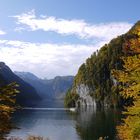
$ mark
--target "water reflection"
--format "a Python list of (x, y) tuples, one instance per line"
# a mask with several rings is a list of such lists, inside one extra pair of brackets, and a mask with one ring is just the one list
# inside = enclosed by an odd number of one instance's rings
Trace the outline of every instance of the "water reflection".
[(120, 116), (120, 115), (119, 111), (115, 110), (107, 109), (97, 110), (93, 108), (82, 108), (75, 113), (74, 113), (64, 110), (24, 110), (17, 112), (16, 113), (13, 118), (13, 121), (16, 126), (20, 128), (21, 129), (14, 129), (10, 132), (9, 136), (14, 136), (22, 138), (26, 139), (25, 138), (29, 135), (37, 135), (42, 136), (46, 138), (47, 137), (51, 140), (96, 140), (101, 136), (109, 136), (109, 140), (113, 140), (115, 135), (115, 127), (119, 120)]
[(17, 126), (22, 129), (16, 130), (18, 129), (14, 130), (14, 129), (10, 132), (9, 136), (14, 136), (19, 137), (25, 139), (30, 135), (34, 135), (43, 136), (44, 138), (48, 137), (51, 140), (79, 140), (79, 136), (77, 134), (75, 130), (75, 122), (74, 115), (70, 115), (67, 111), (63, 110), (31, 110), (24, 110), (17, 112), (14, 116), (13, 121), (15, 124)]
[(104, 137), (107, 136), (109, 140), (114, 140), (115, 138), (116, 131), (115, 128), (120, 119), (120, 111), (111, 109), (97, 109), (97, 110), (93, 108), (81, 108), (78, 114), (76, 121), (76, 128), (77, 132), (82, 140), (96, 140), (100, 137)]
[(4, 139), (6, 136), (10, 131), (12, 129), (12, 125), (9, 119), (10, 118), (8, 118), (4, 115), (0, 113), (0, 140), (4, 140)]

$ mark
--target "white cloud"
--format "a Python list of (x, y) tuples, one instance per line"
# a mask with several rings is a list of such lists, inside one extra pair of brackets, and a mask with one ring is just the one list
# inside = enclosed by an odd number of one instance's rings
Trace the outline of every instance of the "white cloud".
[(18, 25), (19, 24), (24, 26), (23, 27), (19, 27), (16, 29), (21, 29), (25, 28), (25, 26), (29, 28), (27, 29), (34, 31), (38, 30), (49, 31), (53, 31), (60, 34), (65, 35), (75, 35), (81, 38), (85, 38), (83, 39), (90, 38), (98, 38), (102, 40), (108, 40), (108, 41), (116, 36), (124, 33), (130, 29), (132, 25), (132, 24), (125, 22), (115, 22), (109, 23), (103, 24), (105, 23), (99, 24), (92, 24), (88, 23), (83, 20), (70, 20), (59, 18), (58, 18), (51, 16), (43, 16), (37, 17), (34, 10), (32, 10), (32, 11), (18, 15), (14, 16), (17, 20)]
[(73, 20), (62, 19), (54, 17), (43, 16), (37, 17), (34, 11), (29, 12), (20, 15), (14, 16), (17, 20), (17, 24), (20, 24), (14, 31), (22, 31), (26, 29), (33, 31), (39, 30), (48, 31), (52, 31), (62, 35), (74, 35), (83, 39), (89, 39), (94, 42), (97, 42), (93, 45), (69, 44), (58, 44), (40, 43), (36, 43), (26, 42), (15, 40), (0, 40), (0, 55), (1, 60), (7, 63), (13, 70), (20, 71), (28, 71), (33, 73), (40, 77), (44, 77), (51, 78), (57, 75), (75, 75), (79, 67), (91, 54), (113, 38), (128, 31), (132, 25), (128, 23), (124, 22), (100, 24), (93, 24), (87, 23), (83, 20)]
[(34, 43), (10, 40), (0, 40), (0, 53), (1, 59), (0, 61), (3, 61), (8, 65), (14, 70), (19, 71), (27, 71), (35, 73), (37, 76), (41, 77), (45, 77), (49, 78), (53, 77), (57, 75), (74, 75), (76, 74), (79, 67), (86, 59), (88, 57), (102, 45), (105, 43), (103, 42), (101, 43), (93, 47), (94, 46), (68, 44), (64, 44), (58, 45), (60, 44)]
[(5, 31), (1, 30), (0, 31), (0, 35), (5, 35), (7, 33)]

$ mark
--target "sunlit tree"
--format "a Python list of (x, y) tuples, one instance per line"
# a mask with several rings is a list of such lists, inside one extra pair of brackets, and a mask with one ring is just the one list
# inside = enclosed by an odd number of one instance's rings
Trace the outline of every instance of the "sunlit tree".
[(16, 103), (16, 96), (18, 92), (18, 90), (16, 89), (18, 85), (16, 83), (12, 83), (10, 84), (5, 86), (1, 86), (0, 89), (0, 139), (3, 139), (4, 135), (10, 131), (11, 127), (10, 118), (11, 120), (11, 115), (15, 110), (17, 108)]
[(140, 138), (140, 25), (139, 28), (135, 29), (133, 32), (133, 38), (129, 39), (124, 45), (124, 49), (126, 56), (122, 57), (123, 63), (124, 61), (123, 69), (121, 70), (117, 70), (113, 71), (113, 73), (115, 77), (119, 82), (120, 83), (119, 90), (120, 88), (120, 93), (123, 97), (127, 99), (130, 98), (133, 100), (133, 104), (131, 106), (127, 107), (126, 108), (127, 111), (124, 112), (125, 117), (123, 120), (123, 124), (117, 127), (118, 133), (119, 138), (123, 140), (139, 140)]

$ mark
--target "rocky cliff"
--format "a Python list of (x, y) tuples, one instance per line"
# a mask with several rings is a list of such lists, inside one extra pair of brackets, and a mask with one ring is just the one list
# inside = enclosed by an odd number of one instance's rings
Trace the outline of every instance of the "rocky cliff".
[(79, 96), (79, 98), (76, 103), (76, 106), (81, 106), (79, 105), (86, 106), (96, 106), (95, 100), (90, 96), (90, 92), (91, 92), (90, 88), (86, 85), (84, 84), (82, 84), (76, 87), (76, 92)]

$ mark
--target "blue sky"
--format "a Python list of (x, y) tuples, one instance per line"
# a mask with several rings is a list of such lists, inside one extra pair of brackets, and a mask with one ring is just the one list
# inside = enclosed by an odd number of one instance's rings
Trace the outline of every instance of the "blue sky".
[(135, 22), (139, 20), (139, 10), (140, 0), (1, 0), (0, 3), (0, 51), (1, 61), (3, 61), (12, 68), (13, 71), (27, 71), (32, 72), (39, 77), (46, 78), (52, 78), (57, 75), (75, 75), (79, 67), (92, 53), (98, 49), (104, 44), (109, 42), (113, 38), (128, 31), (132, 26)]

